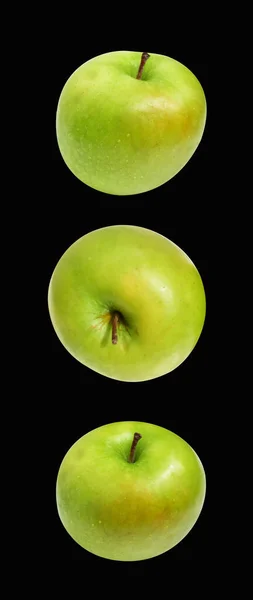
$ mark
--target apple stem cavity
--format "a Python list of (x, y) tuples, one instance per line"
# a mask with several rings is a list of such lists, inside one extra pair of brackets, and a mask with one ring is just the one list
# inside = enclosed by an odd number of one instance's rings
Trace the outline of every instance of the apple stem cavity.
[(112, 344), (116, 345), (118, 342), (118, 338), (117, 329), (120, 318), (119, 312), (115, 311), (112, 316), (111, 320), (112, 324)]
[(145, 65), (147, 61), (150, 56), (147, 52), (143, 52), (142, 55), (140, 64), (136, 79), (141, 79), (141, 78), (143, 71)]
[(129, 457), (128, 462), (133, 463), (135, 459), (135, 454), (136, 448), (138, 441), (142, 438), (141, 434), (137, 433), (135, 433), (134, 436), (131, 448)]

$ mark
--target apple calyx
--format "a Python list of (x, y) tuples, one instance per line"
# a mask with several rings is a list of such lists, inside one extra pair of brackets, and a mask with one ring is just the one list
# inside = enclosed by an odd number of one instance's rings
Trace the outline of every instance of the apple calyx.
[(142, 55), (140, 64), (136, 79), (141, 79), (141, 78), (143, 71), (145, 65), (147, 61), (150, 56), (147, 52), (143, 52)]
[(134, 436), (131, 448), (130, 453), (128, 460), (128, 462), (133, 463), (135, 458), (135, 454), (136, 448), (138, 441), (142, 438), (141, 434), (137, 433), (135, 433)]

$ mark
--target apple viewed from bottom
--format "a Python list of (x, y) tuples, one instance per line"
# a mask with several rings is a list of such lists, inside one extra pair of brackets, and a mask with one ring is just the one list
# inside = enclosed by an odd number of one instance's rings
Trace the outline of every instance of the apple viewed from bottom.
[(199, 516), (204, 502), (206, 486), (205, 473), (202, 464), (194, 450), (179, 436), (162, 427), (146, 423), (129, 421), (109, 424), (98, 428), (81, 437), (69, 450), (62, 461), (58, 474), (56, 488), (56, 497), (59, 516), (66, 530), (77, 543), (89, 552), (104, 558), (120, 561), (139, 561), (157, 556), (171, 549), (183, 539), (192, 528)]
[(203, 89), (197, 78), (186, 66), (167, 56), (130, 51), (108, 52), (96, 57), (77, 68), (64, 85), (58, 103), (56, 118), (56, 131), (59, 149), (66, 164), (75, 176), (92, 188), (113, 195), (128, 195), (137, 194), (154, 189), (168, 181), (182, 169), (194, 153), (202, 137), (206, 120), (206, 101)]
[(201, 333), (205, 317), (205, 292), (198, 270), (183, 250), (162, 235), (141, 227), (122, 225), (115, 225), (95, 230), (82, 237), (69, 247), (56, 265), (49, 284), (48, 303), (51, 320), (56, 333), (64, 346), (78, 361), (95, 371), (110, 378), (127, 382), (135, 382), (153, 379), (172, 371), (186, 359), (193, 349)]

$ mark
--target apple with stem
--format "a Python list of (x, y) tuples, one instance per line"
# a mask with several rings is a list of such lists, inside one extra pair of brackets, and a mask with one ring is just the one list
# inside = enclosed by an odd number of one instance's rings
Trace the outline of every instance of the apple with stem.
[(139, 561), (157, 556), (171, 549), (187, 535), (199, 517), (204, 502), (206, 486), (205, 472), (201, 462), (194, 450), (181, 437), (162, 427), (146, 423), (129, 421), (114, 423), (99, 427), (83, 436), (69, 449), (59, 468), (56, 487), (56, 497), (58, 513), (63, 525), (71, 537), (81, 546), (90, 552), (104, 558), (120, 561)]
[(59, 148), (65, 163), (76, 177), (89, 186), (107, 194), (118, 195), (132, 195), (148, 191), (158, 187), (168, 181), (182, 169), (194, 153), (202, 137), (206, 120), (206, 99), (201, 85), (193, 73), (184, 65), (170, 57), (152, 53), (128, 51), (119, 51), (104, 54), (91, 59), (79, 67), (70, 77), (65, 84), (60, 95), (56, 117), (56, 131)]
[(99, 229), (86, 234), (70, 246), (57, 263), (50, 281), (48, 295), (49, 312), (54, 329), (63, 345), (78, 361), (97, 372), (110, 378), (127, 382), (135, 382), (153, 379), (170, 372), (183, 362), (192, 351), (201, 333), (205, 317), (205, 292), (199, 272), (188, 256), (174, 243), (160, 234), (144, 228), (128, 225), (116, 225)]

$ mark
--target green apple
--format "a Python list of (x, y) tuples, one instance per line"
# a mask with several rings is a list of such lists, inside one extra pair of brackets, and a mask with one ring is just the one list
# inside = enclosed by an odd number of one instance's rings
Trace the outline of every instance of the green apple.
[(64, 86), (59, 99), (56, 118), (56, 129), (59, 148), (64, 161), (76, 177), (89, 186), (107, 194), (120, 195), (129, 195), (142, 193), (156, 188), (169, 180), (184, 167), (195, 151), (202, 137), (206, 119), (206, 101), (203, 89), (198, 80), (190, 70), (179, 62), (166, 56), (130, 51), (119, 51), (104, 54), (96, 57), (81, 65), (70, 77)]
[(62, 256), (55, 268), (49, 284), (48, 303), (52, 324), (63, 345), (80, 362), (97, 372), (113, 379), (132, 382), (149, 380), (170, 372), (183, 362), (193, 349), (201, 333), (205, 317), (205, 294), (203, 284), (197, 269), (183, 250), (162, 235), (141, 227), (122, 225), (115, 225), (95, 230), (78, 239)]
[(204, 502), (206, 486), (205, 474), (202, 464), (194, 450), (179, 436), (162, 427), (142, 422), (118, 422), (99, 427), (80, 438), (69, 450), (62, 461), (58, 474), (56, 488), (56, 497), (59, 516), (68, 533), (81, 546), (90, 552), (104, 558), (121, 561), (134, 561), (148, 559), (164, 553), (180, 542), (192, 528), (199, 516)]

